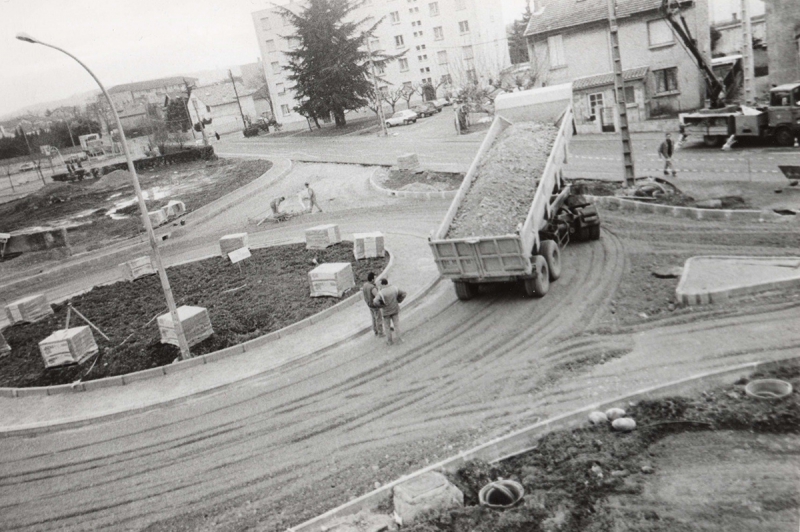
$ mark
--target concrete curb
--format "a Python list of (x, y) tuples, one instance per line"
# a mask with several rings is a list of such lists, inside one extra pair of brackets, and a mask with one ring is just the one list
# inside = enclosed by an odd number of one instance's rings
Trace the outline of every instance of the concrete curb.
[(450, 199), (454, 198), (458, 191), (457, 189), (452, 191), (438, 191), (434, 192), (418, 191), (399, 191), (385, 188), (379, 185), (375, 180), (376, 174), (379, 170), (377, 168), (370, 177), (369, 182), (371, 188), (381, 194), (392, 197), (404, 197), (427, 200), (436, 199)]
[(735, 210), (707, 209), (688, 207), (682, 207), (649, 203), (619, 198), (612, 196), (595, 196), (587, 195), (587, 198), (591, 198), (596, 204), (612, 210), (618, 210), (622, 212), (634, 212), (659, 214), (701, 220), (710, 220), (714, 221), (731, 220), (754, 221), (764, 222), (773, 221), (783, 217), (769, 210)]
[(719, 303), (728, 301), (731, 296), (738, 296), (774, 290), (800, 286), (800, 277), (793, 279), (787, 279), (746, 286), (738, 286), (726, 289), (716, 290), (706, 290), (699, 292), (691, 292), (686, 289), (685, 284), (691, 264), (694, 260), (713, 259), (742, 259), (746, 260), (769, 259), (788, 260), (792, 257), (763, 257), (741, 256), (720, 256), (705, 255), (688, 258), (684, 265), (684, 270), (676, 290), (676, 297), (682, 304), (692, 306)]
[[(361, 300), (361, 292), (357, 292), (333, 306), (283, 328), (234, 346), (167, 365), (140, 371), (124, 375), (92, 380), (74, 384), (43, 387), (9, 388), (0, 388), (0, 397), (16, 398), (54, 395), (58, 393), (83, 392), (114, 386), (123, 386), (132, 382), (145, 380), (175, 373), (234, 355), (254, 350), (294, 332), (308, 327), (338, 312), (355, 304)], [(379, 279), (385, 277), (394, 266), (395, 256), (390, 249), (385, 248), (391, 257), (386, 267), (379, 275)], [(197, 259), (199, 261), (209, 257)]]
[(630, 402), (672, 395), (693, 389), (700, 381), (712, 385), (731, 384), (739, 378), (787, 361), (800, 360), (800, 356), (791, 356), (779, 360), (747, 363), (715, 371), (706, 372), (665, 384), (647, 388), (600, 403), (596, 403), (529, 426), (456, 455), (400, 478), (314, 518), (287, 530), (287, 532), (308, 532), (322, 530), (334, 519), (353, 514), (365, 509), (372, 510), (391, 496), (394, 487), (411, 479), (432, 471), (443, 471), (454, 472), (467, 461), (479, 459), (492, 463), (501, 461), (532, 450), (539, 439), (551, 432), (575, 428), (588, 424), (587, 414), (595, 410), (602, 410)]
[[(249, 380), (261, 378), (263, 374), (270, 372), (308, 356), (319, 356), (339, 347), (359, 336), (372, 331), (371, 326), (366, 326), (352, 334), (330, 345), (311, 353), (305, 353), (255, 375), (249, 376), (239, 380), (218, 385), (201, 391), (154, 404), (139, 406), (116, 412), (80, 419), (61, 422), (49, 422), (22, 426), (18, 428), (4, 429), (0, 427), (0, 437), (23, 436), (45, 433), (60, 430), (67, 430), (82, 427), (98, 421), (107, 421), (181, 403), (190, 397), (197, 397), (218, 392), (227, 388)], [(419, 301), (433, 290), (443, 278), (437, 277), (403, 303), (400, 307), (405, 310), (417, 305)], [(243, 352), (243, 343), (223, 350), (205, 355), (208, 362)], [(166, 366), (145, 371), (163, 370)], [(51, 389), (72, 386), (64, 385), (60, 387), (49, 387)], [(8, 390), (25, 390), (23, 389), (4, 389)], [(122, 378), (129, 377), (135, 374), (130, 374)], [(77, 387), (84, 386), (80, 382)]]
[[(16, 290), (23, 289), (27, 284), (34, 285), (43, 277), (79, 271), (102, 262), (110, 262), (117, 263), (137, 249), (141, 249), (141, 253), (149, 253), (149, 246), (142, 235), (135, 237), (136, 241), (130, 241), (117, 244), (119, 248), (108, 253), (91, 256), (73, 263), (55, 267), (36, 275), (17, 279), (0, 286), (1, 289), (9, 289)], [(232, 208), (241, 197), (240, 188), (229, 194), (179, 218), (193, 224), (202, 223)], [(282, 178), (292, 170), (293, 165), (290, 159), (289, 168), (278, 175), (247, 190), (247, 195), (259, 191)], [(180, 226), (171, 232), (171, 237), (175, 238), (186, 233), (188, 229), (184, 226)], [(249, 184), (245, 188), (252, 186), (267, 176), (272, 169), (272, 168)], [(209, 208), (210, 212), (204, 212), (205, 208)]]

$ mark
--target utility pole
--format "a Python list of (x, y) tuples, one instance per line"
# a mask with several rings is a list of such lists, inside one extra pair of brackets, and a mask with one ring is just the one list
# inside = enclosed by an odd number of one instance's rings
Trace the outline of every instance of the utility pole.
[(369, 56), (370, 66), (373, 83), (373, 88), (375, 96), (377, 110), (381, 126), (382, 136), (388, 136), (388, 135), (381, 97), (378, 89), (374, 63), (372, 55), (372, 52), (370, 40), (370, 36), (366, 35), (365, 39), (367, 43), (367, 47)]
[(207, 136), (203, 122), (199, 114), (197, 103), (196, 99), (192, 101), (198, 121), (200, 125), (203, 139), (204, 146), (208, 146), (209, 144)]
[(744, 99), (746, 104), (751, 105), (755, 104), (754, 75), (754, 67), (752, 43), (752, 29), (748, 6), (748, 0), (741, 0), (742, 39), (743, 38), (742, 48)]
[(627, 109), (624, 92), (624, 84), (619, 45), (619, 41), (618, 28), (616, 14), (616, 0), (608, 0), (610, 33), (611, 51), (614, 70), (614, 81), (616, 101), (618, 108), (620, 133), (622, 142), (623, 160), (625, 171), (625, 179), (626, 185), (631, 186), (635, 185), (635, 172), (632, 154), (632, 146), (628, 124), (627, 115)]
[(41, 179), (46, 186), (46, 182), (45, 180), (39, 164), (37, 162), (33, 157), (32, 150), (26, 133), (23, 128), (21, 124), (19, 124), (19, 131), (24, 137), (28, 152), (30, 160), (34, 165), (37, 173)]
[(232, 74), (232, 72), (229, 68), (229, 74), (233, 87), (236, 98), (237, 104), (239, 108), (243, 123), (243, 127), (247, 127), (247, 122), (245, 121), (245, 117), (243, 112), (241, 106), (239, 99), (238, 92), (235, 85), (235, 81)]
[(69, 124), (69, 119), (64, 119), (65, 123), (67, 127), (70, 138), (72, 145), (73, 148), (76, 147), (75, 141)]

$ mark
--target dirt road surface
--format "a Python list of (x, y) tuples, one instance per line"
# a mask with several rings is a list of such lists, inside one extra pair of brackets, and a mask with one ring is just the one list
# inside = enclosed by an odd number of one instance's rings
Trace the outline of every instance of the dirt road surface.
[[(442, 283), (418, 308), (402, 317), (405, 344), (388, 348), (371, 336), (361, 336), (322, 356), (311, 356), (227, 390), (154, 411), (96, 425), (34, 437), (11, 437), (0, 440), (0, 513), (4, 530), (71, 530), (97, 529), (170, 531), (283, 530), (420, 467), (533, 422), (596, 401), (730, 364), (789, 356), (800, 351), (800, 299), (795, 292), (733, 301), (726, 306), (679, 310), (639, 318), (634, 302), (650, 296), (652, 305), (666, 308), (667, 285), (654, 289), (641, 268), (678, 249), (680, 253), (788, 254), (795, 232), (790, 227), (765, 224), (735, 225), (685, 221), (652, 216), (603, 213), (605, 226), (601, 241), (570, 246), (563, 252), (564, 274), (541, 300), (525, 299), (517, 287), (492, 287), (470, 302), (458, 302), (449, 283)], [(405, 203), (361, 194), (348, 169), (319, 182), (318, 194), (336, 190), (336, 179), (353, 191), (344, 195), (369, 207), (314, 215), (318, 220), (424, 234), (437, 226), (447, 206), (446, 202)], [(304, 171), (279, 184), (291, 190), (311, 173)], [(276, 235), (300, 225), (271, 228)]]

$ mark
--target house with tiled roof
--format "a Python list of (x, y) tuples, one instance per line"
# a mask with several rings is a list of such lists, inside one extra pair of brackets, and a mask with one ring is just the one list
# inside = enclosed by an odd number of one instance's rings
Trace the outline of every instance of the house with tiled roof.
[[(193, 85), (197, 80), (196, 78), (180, 76), (142, 81), (118, 85), (111, 87), (108, 91), (115, 105), (119, 106), (133, 102), (154, 104), (163, 102), (166, 96), (174, 97), (184, 92), (186, 84)], [(98, 98), (102, 98), (101, 94)]]
[(208, 123), (209, 118), (211, 122), (206, 131), (222, 134), (243, 130), (246, 124), (255, 122), (264, 112), (271, 115), (267, 92), (263, 87), (259, 89), (246, 88), (243, 84), (237, 81), (235, 85), (231, 82), (224, 82), (195, 88), (192, 92), (188, 105), (191, 118), (193, 123)]
[[(526, 31), (531, 66), (536, 78), (535, 87), (571, 82), (573, 86), (573, 103), (579, 132), (618, 131), (618, 114), (615, 101), (608, 15), (608, 0), (538, 0)], [(618, 32), (628, 118), (632, 131), (656, 128), (650, 120), (677, 116), (681, 112), (702, 108), (705, 104), (705, 81), (699, 69), (659, 10), (663, 0), (617, 0)], [(708, 0), (681, 0), (681, 11), (690, 31), (702, 53), (711, 60)]]

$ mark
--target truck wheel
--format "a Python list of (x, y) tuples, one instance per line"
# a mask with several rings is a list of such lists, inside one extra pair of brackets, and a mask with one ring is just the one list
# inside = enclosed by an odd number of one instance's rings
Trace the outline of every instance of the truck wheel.
[(600, 225), (598, 224), (596, 225), (590, 226), (587, 228), (588, 232), (589, 240), (599, 240), (600, 238)]
[(714, 147), (721, 146), (726, 140), (724, 136), (708, 135), (703, 136), (704, 145), (708, 147)]
[(459, 300), (465, 301), (469, 300), (473, 298), (477, 295), (478, 291), (478, 285), (459, 281), (454, 281), (454, 286), (456, 294)]
[(780, 146), (789, 147), (793, 146), (794, 142), (794, 136), (789, 128), (784, 127), (777, 130), (775, 136), (777, 142)]
[(542, 297), (548, 292), (550, 283), (549, 274), (549, 269), (547, 265), (547, 261), (542, 256), (538, 255), (534, 257), (534, 272), (535, 277), (532, 279), (526, 279), (523, 281), (525, 294), (530, 297)]
[(540, 255), (543, 256), (547, 264), (549, 272), (549, 281), (555, 281), (561, 276), (561, 259), (560, 250), (557, 243), (552, 240), (546, 240), (541, 242), (540, 251)]

